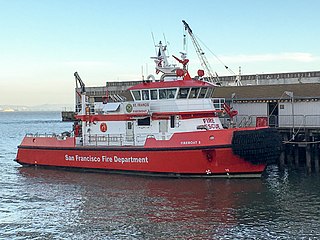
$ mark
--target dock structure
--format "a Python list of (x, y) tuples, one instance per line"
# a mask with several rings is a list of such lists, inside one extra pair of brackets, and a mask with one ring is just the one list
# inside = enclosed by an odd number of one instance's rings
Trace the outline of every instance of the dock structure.
[(283, 142), (283, 152), (279, 160), (279, 165), (297, 167), (301, 165), (305, 165), (308, 172), (314, 171), (319, 172), (319, 155), (320, 133), (320, 83), (306, 83), (302, 84), (284, 84), (224, 87), (217, 88), (215, 92), (215, 97), (224, 97), (231, 106), (240, 113), (233, 119), (225, 119), (225, 124), (232, 124), (238, 127), (257, 126), (268, 126), (277, 128), (282, 136)]
[(61, 113), (62, 121), (66, 122), (70, 122), (75, 121), (75, 112), (73, 111), (64, 111)]
[[(283, 166), (296, 167), (305, 166), (308, 172), (319, 172), (320, 122), (320, 71), (314, 71), (310, 72), (278, 73), (219, 77), (223, 87), (217, 87), (214, 93), (214, 97), (221, 98), (225, 98), (227, 103), (234, 109), (238, 111), (239, 115), (231, 119), (226, 116), (222, 119), (225, 126), (232, 124), (237, 127), (262, 126), (267, 126), (277, 128), (282, 136), (283, 140), (283, 151), (278, 163), (282, 168)], [(116, 81), (112, 82), (107, 82), (105, 87), (91, 87), (87, 88), (88, 95), (96, 100), (106, 98), (110, 102), (125, 100), (130, 100), (130, 96), (126, 90), (130, 87), (142, 82), (143, 81), (132, 81), (120, 82)], [(66, 112), (61, 115), (66, 117), (62, 120), (68, 120), (72, 113)], [(241, 79), (241, 86), (232, 86), (234, 81)]]

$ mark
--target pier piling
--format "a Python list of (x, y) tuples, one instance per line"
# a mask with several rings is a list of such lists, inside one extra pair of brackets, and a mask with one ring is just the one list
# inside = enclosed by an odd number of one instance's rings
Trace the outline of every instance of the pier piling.
[(283, 129), (285, 128), (280, 129), (278, 128), (283, 140), (283, 151), (280, 156), (278, 164), (280, 168), (287, 167), (292, 167), (297, 169), (303, 165), (308, 173), (314, 172), (316, 173), (320, 173), (320, 138), (320, 129), (315, 127), (307, 129), (305, 128), (301, 130), (295, 139), (291, 139), (287, 140), (291, 131), (289, 128)]
[(314, 150), (314, 154), (315, 168), (315, 172), (318, 173), (319, 173), (319, 145), (317, 144), (315, 144)]

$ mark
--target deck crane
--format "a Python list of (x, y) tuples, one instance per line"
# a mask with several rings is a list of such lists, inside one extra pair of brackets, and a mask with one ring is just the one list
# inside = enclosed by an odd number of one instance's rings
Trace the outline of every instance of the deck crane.
[(221, 84), (217, 75), (218, 74), (213, 73), (213, 72), (209, 63), (200, 45), (194, 35), (190, 27), (186, 21), (182, 20), (183, 23), (185, 28), (185, 31), (187, 31), (191, 38), (193, 44), (195, 48), (197, 54), (202, 66), (206, 72), (208, 76), (206, 79), (206, 81), (217, 85), (221, 85)]
[[(76, 105), (75, 110), (76, 108), (76, 113), (80, 112), (82, 104), (82, 101), (84, 101), (83, 104), (85, 101), (85, 97), (81, 95), (85, 95), (86, 91), (84, 82), (83, 82), (78, 73), (79, 72), (75, 72), (74, 75), (76, 83), (76, 90), (75, 88), (76, 96)], [(80, 84), (80, 92), (78, 92), (79, 87)], [(79, 82), (79, 85), (78, 84)]]
[(76, 82), (76, 89), (80, 88), (78, 86), (78, 81), (79, 83), (81, 92), (80, 93), (82, 94), (86, 92), (85, 88), (85, 84), (84, 83), (80, 77), (77, 71), (76, 73), (75, 71), (74, 75)]

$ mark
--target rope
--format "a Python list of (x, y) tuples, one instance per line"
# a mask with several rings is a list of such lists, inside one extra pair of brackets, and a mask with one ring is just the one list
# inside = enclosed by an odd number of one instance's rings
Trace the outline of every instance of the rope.
[(222, 60), (208, 48), (205, 43), (194, 34), (194, 36), (198, 39), (196, 40), (200, 41), (203, 46), (214, 56), (215, 56), (218, 61), (227, 69), (225, 70), (228, 70), (231, 74), (236, 75), (236, 73), (231, 69), (227, 66), (226, 66)]

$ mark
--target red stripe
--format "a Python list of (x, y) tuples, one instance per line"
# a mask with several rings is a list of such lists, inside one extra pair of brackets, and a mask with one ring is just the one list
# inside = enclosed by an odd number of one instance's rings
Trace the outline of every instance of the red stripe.
[[(84, 121), (92, 122), (99, 121), (126, 121), (133, 120), (136, 118), (147, 117), (151, 115), (144, 113), (140, 114), (117, 114), (95, 115), (76, 115), (75, 118)], [(181, 119), (191, 119), (195, 118), (212, 117), (216, 117), (218, 113), (219, 113), (223, 112), (220, 110), (217, 110), (213, 111), (208, 111), (186, 112), (160, 112), (154, 113), (150, 117), (154, 120), (164, 119), (168, 119), (170, 116), (179, 115)]]

